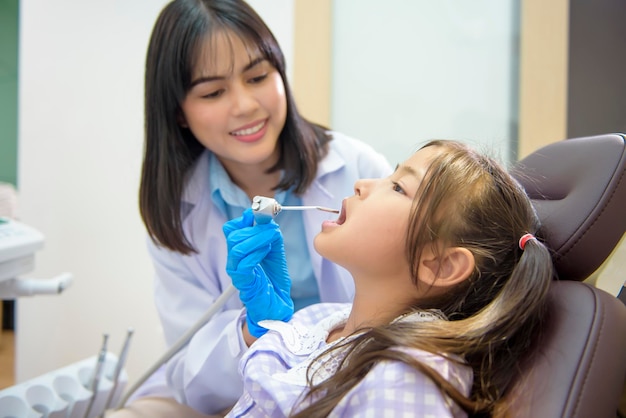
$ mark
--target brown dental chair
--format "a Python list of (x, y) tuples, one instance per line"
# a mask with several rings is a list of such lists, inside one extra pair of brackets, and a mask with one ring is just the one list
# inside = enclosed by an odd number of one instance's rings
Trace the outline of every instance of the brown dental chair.
[[(616, 417), (626, 375), (626, 306), (614, 296), (589, 284), (581, 282), (597, 270), (614, 249), (626, 231), (626, 137), (622, 134), (608, 134), (599, 136), (570, 139), (551, 144), (536, 151), (516, 164), (512, 171), (531, 197), (542, 222), (542, 234), (552, 251), (557, 276), (550, 293), (553, 312), (538, 346), (539, 354), (529, 365), (523, 366), (523, 376), (509, 396), (512, 415), (516, 417), (543, 418), (566, 417), (593, 418)], [(619, 282), (626, 280), (625, 270)]]

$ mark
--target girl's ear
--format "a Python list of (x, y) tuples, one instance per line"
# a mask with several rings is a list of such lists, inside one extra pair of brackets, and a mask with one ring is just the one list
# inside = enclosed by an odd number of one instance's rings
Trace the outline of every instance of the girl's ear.
[(468, 278), (474, 270), (475, 264), (475, 260), (473, 255), (467, 248), (461, 247), (450, 247), (445, 249), (439, 254), (434, 253), (431, 249), (424, 249), (420, 263), (418, 274), (419, 280), (433, 287), (445, 287), (457, 284)]

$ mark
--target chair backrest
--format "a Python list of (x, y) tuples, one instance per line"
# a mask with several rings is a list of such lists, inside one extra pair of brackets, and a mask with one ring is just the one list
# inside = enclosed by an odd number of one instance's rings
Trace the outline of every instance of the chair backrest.
[(570, 139), (551, 144), (536, 151), (519, 162), (512, 171), (531, 197), (542, 222), (542, 233), (552, 251), (557, 277), (550, 292), (552, 313), (546, 331), (538, 345), (539, 354), (530, 364), (525, 366), (523, 376), (509, 395), (512, 415), (516, 417), (615, 417), (626, 373), (626, 306), (614, 296), (581, 281), (597, 270), (614, 249), (626, 231), (626, 138), (621, 134), (608, 134), (598, 136)]

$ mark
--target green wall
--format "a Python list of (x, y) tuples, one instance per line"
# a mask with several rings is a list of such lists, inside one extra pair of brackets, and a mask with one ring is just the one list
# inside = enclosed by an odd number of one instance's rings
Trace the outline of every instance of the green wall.
[(0, 0), (0, 182), (7, 182), (17, 186), (17, 133), (18, 117), (17, 113), (18, 103), (18, 0)]

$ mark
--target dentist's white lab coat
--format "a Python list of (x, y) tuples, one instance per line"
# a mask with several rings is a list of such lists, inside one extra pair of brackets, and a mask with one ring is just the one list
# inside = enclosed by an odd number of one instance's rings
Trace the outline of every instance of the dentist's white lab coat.
[[(183, 222), (184, 233), (199, 253), (186, 256), (155, 246), (150, 239), (148, 245), (156, 273), (155, 290), (156, 306), (161, 319), (167, 343), (169, 347), (192, 326), (232, 282), (225, 270), (227, 255), (222, 226), (227, 220), (213, 203), (210, 194), (208, 156), (205, 152), (200, 158), (194, 169), (183, 199), (183, 210), (188, 212)], [(202, 328), (197, 332), (188, 345), (151, 379), (152, 389), (145, 387), (142, 396), (164, 383), (163, 372), (166, 376), (171, 396), (201, 412), (216, 413), (234, 404), (242, 393), (242, 380), (238, 373), (238, 361), (247, 347), (242, 338), (241, 329), (245, 312), (236, 294), (229, 299), (223, 311), (218, 313)], [(367, 144), (334, 132), (328, 155), (321, 161), (316, 178), (302, 198), (302, 204), (330, 207), (339, 207), (343, 198), (352, 195), (355, 181), (361, 178), (379, 178), (389, 175), (392, 170), (385, 158)], [(303, 211), (303, 218), (310, 255), (322, 302), (349, 302), (353, 299), (354, 288), (351, 276), (342, 268), (322, 258), (314, 249), (312, 244), (314, 236), (320, 231), (323, 219), (336, 219), (336, 215), (318, 211)], [(157, 394), (166, 394), (162, 385)]]

